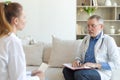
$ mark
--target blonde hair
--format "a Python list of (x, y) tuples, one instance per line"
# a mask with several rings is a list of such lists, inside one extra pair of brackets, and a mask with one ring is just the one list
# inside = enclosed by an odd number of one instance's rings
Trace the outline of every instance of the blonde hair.
[(0, 37), (6, 35), (11, 32), (13, 31), (13, 27), (11, 25), (11, 21), (13, 17), (19, 17), (21, 15), (22, 7), (19, 3), (13, 2), (12, 2), (8, 4), (3, 3), (5, 2), (0, 2)]
[(12, 28), (10, 24), (8, 22), (5, 16), (4, 5), (4, 3), (0, 3), (0, 36), (3, 36), (9, 33), (10, 32), (12, 32)]

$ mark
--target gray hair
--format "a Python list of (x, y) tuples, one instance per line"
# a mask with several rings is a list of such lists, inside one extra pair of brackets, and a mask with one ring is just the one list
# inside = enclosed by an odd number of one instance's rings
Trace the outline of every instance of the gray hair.
[(89, 17), (88, 20), (93, 19), (97, 19), (100, 24), (104, 25), (104, 21), (102, 17), (97, 15), (93, 15)]

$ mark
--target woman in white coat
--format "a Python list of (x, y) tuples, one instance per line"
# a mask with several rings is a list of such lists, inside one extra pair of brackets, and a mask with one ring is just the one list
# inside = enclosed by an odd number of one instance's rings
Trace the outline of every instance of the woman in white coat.
[(80, 47), (80, 56), (76, 58), (76, 60), (72, 63), (73, 67), (89, 67), (93, 69), (85, 70), (81, 70), (73, 71), (67, 68), (65, 68), (64, 67), (63, 72), (65, 79), (66, 80), (109, 80), (111, 79), (112, 71), (113, 70), (119, 68), (120, 68), (120, 54), (118, 50), (118, 48), (113, 38), (107, 35), (103, 34), (104, 21), (101, 17), (97, 15), (93, 15), (88, 19), (87, 26), (88, 31), (89, 35), (84, 38), (82, 43)]
[(25, 55), (22, 47), (21, 40), (16, 36), (16, 32), (23, 29), (25, 25), (25, 17), (22, 6), (18, 3), (14, 2), (0, 2), (0, 80), (42, 80), (44, 79), (44, 75), (43, 72), (39, 71), (33, 71), (32, 76), (27, 77), (26, 74), (26, 66)]

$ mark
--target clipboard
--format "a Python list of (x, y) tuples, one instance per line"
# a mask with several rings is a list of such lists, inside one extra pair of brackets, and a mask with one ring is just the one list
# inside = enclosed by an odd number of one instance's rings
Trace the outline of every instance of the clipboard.
[(91, 69), (91, 67), (85, 67), (87, 66), (83, 67), (72, 67), (72, 64), (70, 63), (66, 63), (62, 65), (72, 70), (76, 70), (85, 69)]

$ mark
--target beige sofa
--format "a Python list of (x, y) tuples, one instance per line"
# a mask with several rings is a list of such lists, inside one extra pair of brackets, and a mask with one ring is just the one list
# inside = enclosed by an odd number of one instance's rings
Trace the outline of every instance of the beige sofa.
[[(55, 38), (53, 38), (52, 44), (46, 44), (41, 42), (33, 45), (26, 45), (24, 46), (24, 50), (26, 55), (27, 67), (27, 71), (31, 71), (32, 70), (37, 69), (39, 68), (41, 63), (43, 62), (49, 64), (49, 66), (45, 73), (46, 79), (47, 80), (65, 80), (62, 73), (63, 68), (62, 64), (65, 63), (69, 63), (73, 61), (75, 57), (79, 55), (78, 51), (79, 49), (80, 43), (81, 45), (81, 40), (62, 40)], [(113, 72), (113, 75), (111, 80), (120, 80), (120, 75), (119, 77), (120, 71), (120, 70), (118, 70)], [(119, 49), (120, 51), (120, 48)]]

